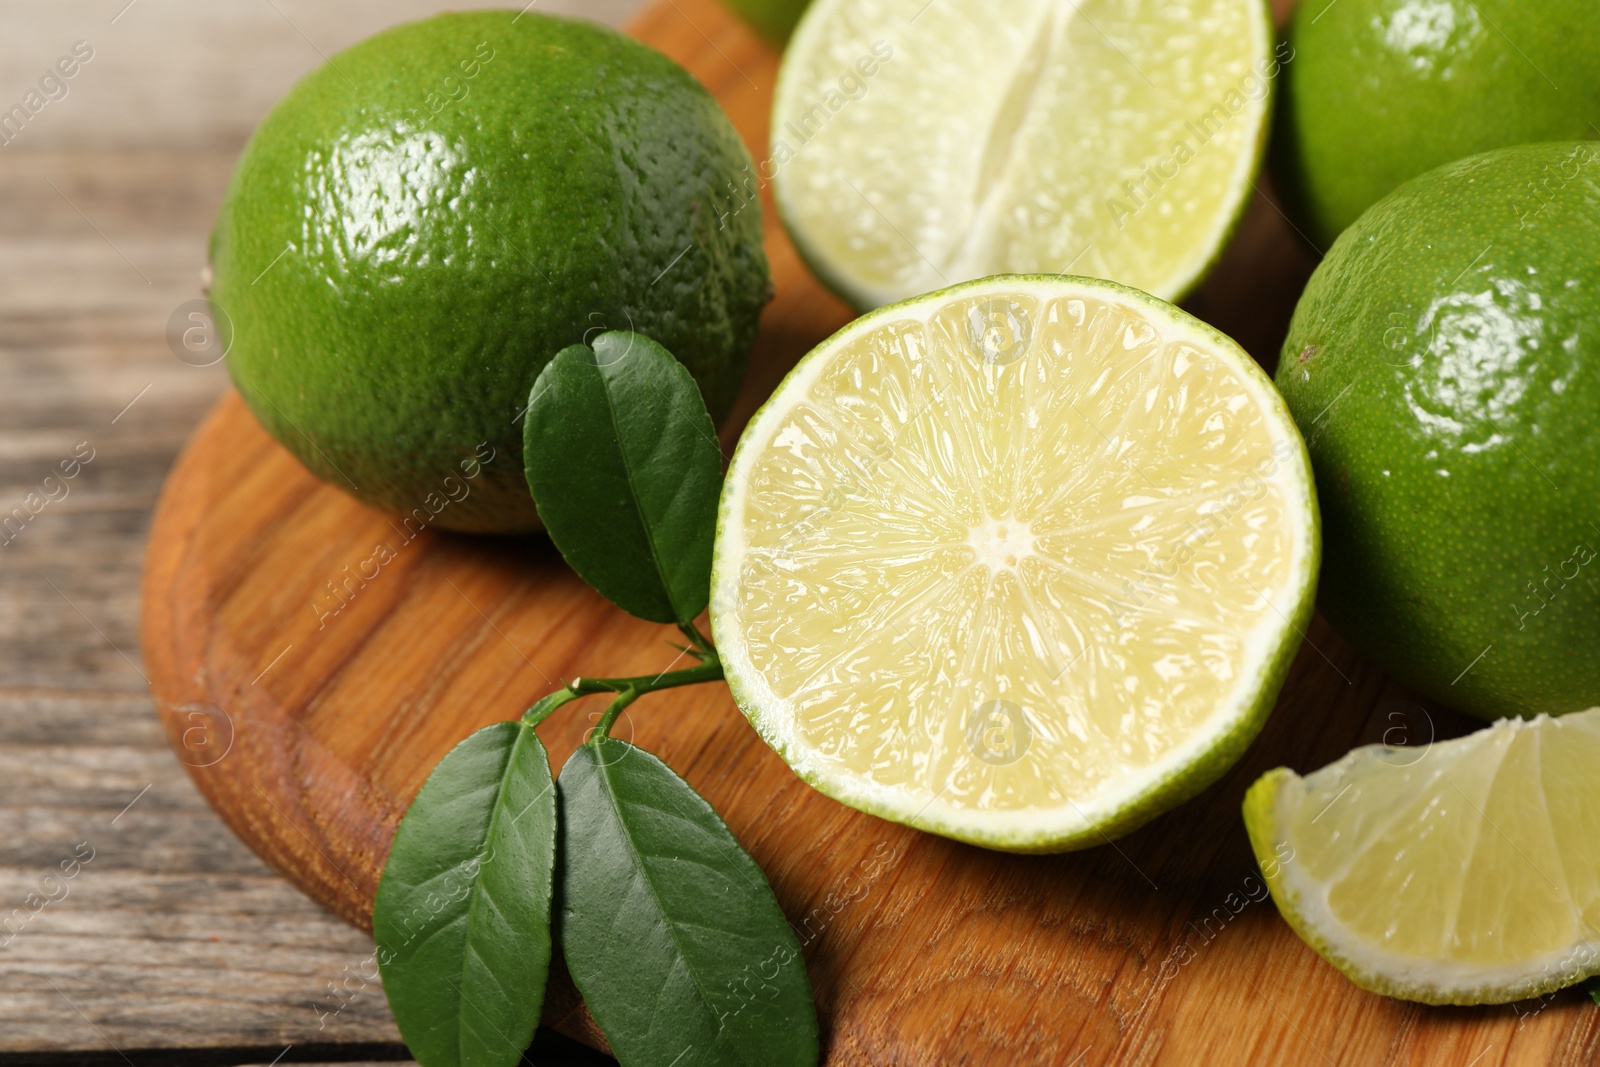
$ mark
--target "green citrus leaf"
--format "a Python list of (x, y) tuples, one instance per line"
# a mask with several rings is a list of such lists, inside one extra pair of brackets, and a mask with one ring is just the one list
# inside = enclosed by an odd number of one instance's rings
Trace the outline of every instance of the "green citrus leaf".
[(561, 939), (566, 965), (622, 1065), (749, 1065), (753, 1067), (809, 1067), (818, 1061), (818, 1031), (811, 990), (796, 938), (761, 871), (702, 797), (655, 756), (620, 740), (608, 739), (578, 748), (561, 772), (562, 878)]
[(488, 1067), (516, 1064), (530, 1043), (540, 1014), (551, 950), (550, 924), (556, 825), (555, 797), (546, 750), (530, 726), (506, 721), (477, 731), (453, 749), (434, 769), (399, 826), (376, 895), (373, 922), (383, 986), (404, 1041), (421, 1067)]
[(559, 352), (536, 379), (525, 421), (525, 473), (541, 518), (556, 545), (579, 576), (624, 610), (657, 623), (691, 622), (708, 602), (716, 515), (722, 477), (721, 455), (713, 423), (689, 371), (660, 345), (636, 333), (610, 332), (596, 336), (592, 347), (577, 344)]

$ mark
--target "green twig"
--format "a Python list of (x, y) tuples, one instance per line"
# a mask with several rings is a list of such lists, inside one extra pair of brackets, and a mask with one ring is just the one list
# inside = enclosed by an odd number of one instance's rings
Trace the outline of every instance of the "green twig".
[(621, 693), (627, 690), (635, 690), (638, 695), (682, 686), (722, 680), (724, 676), (721, 662), (711, 652), (711, 658), (696, 666), (679, 671), (623, 678), (578, 678), (568, 685), (568, 690), (578, 697), (603, 693)]
[(567, 687), (550, 694), (539, 701), (523, 716), (523, 722), (531, 727), (537, 726), (552, 713), (567, 703), (578, 698), (580, 694)]
[(611, 729), (623, 710), (637, 699), (640, 694), (638, 690), (630, 688), (621, 691), (608, 707), (592, 732), (587, 743), (596, 744), (608, 737)]
[(714, 659), (716, 655), (714, 647), (709, 638), (704, 635), (691, 623), (679, 623), (679, 629), (686, 636), (697, 651), (698, 658), (703, 660)]
[(543, 698), (524, 715), (523, 722), (530, 727), (537, 726), (562, 706), (581, 697), (603, 693), (617, 694), (594, 729), (591, 739), (596, 741), (606, 736), (623, 710), (641, 696), (652, 692), (689, 685), (718, 681), (724, 678), (723, 667), (711, 642), (692, 625), (680, 625), (681, 629), (694, 645), (687, 652), (702, 661), (695, 666), (678, 671), (664, 671), (660, 674), (620, 678), (577, 678), (563, 688)]

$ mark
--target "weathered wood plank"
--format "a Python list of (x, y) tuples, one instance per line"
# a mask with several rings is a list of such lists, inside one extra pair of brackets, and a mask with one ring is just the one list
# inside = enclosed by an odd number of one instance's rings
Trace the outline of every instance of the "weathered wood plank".
[[(206, 237), (239, 149), (261, 115), (322, 57), (390, 24), (434, 13), (437, 0), (362, 0), (334, 5), (302, 0), (217, 4), (188, 0), (72, 0), (49, 4), (7, 4), (0, 12), (0, 103), (13, 103), (74, 41), (88, 40), (95, 55), (14, 142), (0, 147), (0, 649), (0, 958), (0, 1058), (62, 1063), (63, 1049), (81, 1050), (88, 1062), (170, 1062), (176, 1048), (225, 1050), (225, 1062), (271, 1062), (287, 1045), (404, 1056), (380, 990), (370, 979), (371, 940), (321, 910), (263, 865), (211, 813), (174, 759), (151, 708), (138, 641), (138, 589), (149, 517), (172, 458), (227, 381), (223, 367), (191, 367), (170, 352), (165, 327), (175, 308), (199, 296)], [(621, 22), (638, 0), (540, 0), (539, 9)], [(94, 456), (66, 480), (59, 469), (82, 445)], [(93, 852), (65, 878), (79, 845)]]
[(253, 1046), (303, 1041), (393, 1043), (399, 1039), (366, 961), (371, 941), (310, 905), (235, 840), (204, 805), (173, 757), (143, 695), (7, 691), (0, 697), (0, 823), (8, 828), (0, 856), (0, 1051), (58, 1048), (96, 1049), (207, 1045)]
[[(202, 148), (241, 144), (262, 115), (302, 76), (328, 56), (386, 27), (462, 6), (523, 6), (523, 0), (510, 4), (445, 5), (437, 0), (257, 0), (221, 3), (192, 0), (59, 0), (49, 3), (6, 3), (0, 23), (0, 99), (6, 107), (17, 100), (77, 41), (85, 41), (95, 54), (68, 83), (68, 96), (45, 106), (3, 156), (22, 148), (67, 147), (76, 150), (158, 145)], [(618, 26), (639, 8), (640, 0), (537, 0), (527, 6), (542, 13), (575, 15)]]

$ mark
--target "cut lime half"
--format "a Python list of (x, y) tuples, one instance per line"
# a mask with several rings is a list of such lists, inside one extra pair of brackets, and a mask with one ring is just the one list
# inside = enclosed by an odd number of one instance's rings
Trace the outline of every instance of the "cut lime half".
[(1244, 804), (1245, 824), (1279, 909), (1303, 940), (1363, 989), (1431, 1004), (1507, 1003), (1570, 985), (1600, 969), (1600, 708), (1556, 718), (1504, 720), (1467, 737), (1420, 748), (1367, 746), (1304, 778), (1279, 767), (1254, 784)]
[(1217, 257), (1250, 199), (1265, 140), (1272, 85), (1279, 70), (1268, 9), (1260, 0), (815, 0), (786, 52), (776, 95), (770, 163), (778, 205), (796, 244), (819, 276), (859, 308), (875, 307), (958, 282), (1005, 272), (1091, 275), (1116, 280), (1173, 300), (1190, 290)]
[(734, 696), (755, 727), (803, 779), (847, 805), (959, 839), (1015, 851), (1053, 851), (1092, 845), (1129, 830), (1209, 784), (1243, 751), (1268, 714), (1311, 611), (1319, 549), (1316, 507), (1304, 445), (1269, 379), (1234, 343), (1176, 308), (1127, 287), (1084, 278), (1001, 276), (952, 288), (866, 315), (804, 357), (746, 429), (728, 471), (719, 517), (710, 618)]

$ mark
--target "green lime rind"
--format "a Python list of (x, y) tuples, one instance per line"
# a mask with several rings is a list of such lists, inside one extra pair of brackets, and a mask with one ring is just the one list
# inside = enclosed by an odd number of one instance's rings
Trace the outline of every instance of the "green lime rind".
[[(1473, 1005), (1510, 1003), (1563, 989), (1600, 972), (1600, 955), (1589, 968), (1576, 963), (1563, 970), (1545, 971), (1507, 982), (1480, 983), (1471, 985), (1431, 983), (1402, 977), (1372, 962), (1359, 960), (1310, 918), (1306, 893), (1295, 885), (1291, 872), (1295, 863), (1294, 844), (1281, 827), (1278, 815), (1286, 790), (1303, 779), (1287, 767), (1279, 767), (1264, 773), (1248, 790), (1242, 806), (1243, 819), (1251, 847), (1280, 914), (1303, 942), (1358, 987), (1383, 996), (1432, 1005)], [(1404, 965), (1415, 968), (1417, 961), (1405, 961)]]
[(253, 413), (313, 474), (416, 525), (502, 534), (537, 529), (538, 515), (523, 478), (521, 417), (537, 374), (559, 350), (608, 330), (640, 331), (666, 347), (693, 372), (714, 417), (730, 409), (770, 288), (760, 204), (732, 191), (751, 174), (751, 157), (717, 102), (691, 75), (661, 53), (600, 25), (504, 9), (437, 17), (393, 28), (338, 54), (296, 86), (261, 123), (236, 168), (213, 234), (211, 300), (233, 333), (228, 370)]
[(1593, 40), (1600, 29), (1600, 9), (1590, 0), (1485, 0), (1432, 4), (1400, 4), (1392, 0), (1319, 0), (1298, 5), (1287, 34), (1295, 59), (1287, 66), (1271, 165), (1291, 217), (1308, 241), (1323, 251), (1372, 204), (1409, 179), (1458, 159), (1513, 144), (1600, 136), (1600, 66), (1594, 62)]
[(1374, 206), (1341, 236), (1312, 277), (1295, 311), (1278, 365), (1276, 381), (1307, 441), (1319, 487), (1326, 547), (1321, 611), (1352, 646), (1409, 687), (1441, 703), (1485, 719), (1565, 714), (1600, 704), (1600, 657), (1592, 652), (1600, 624), (1600, 422), (1600, 144), (1582, 141), (1516, 146), (1454, 162), (1406, 183)]
[(750, 26), (770, 45), (780, 50), (785, 46), (811, 0), (722, 0), (725, 4)]
[[(1233, 766), (1259, 733), (1272, 710), (1313, 614), (1321, 556), (1320, 514), (1304, 445), (1267, 374), (1233, 341), (1199, 319), (1144, 292), (1102, 279), (1053, 275), (1004, 275), (965, 283), (875, 310), (840, 330), (801, 359), (751, 419), (730, 463), (718, 514), (710, 610), (711, 627), (724, 664), (726, 680), (735, 701), (754, 728), (804, 782), (848, 807), (928, 832), (996, 850), (1032, 854), (1063, 852), (1091, 847), (1127, 834), (1204, 790)], [(731, 516), (741, 494), (740, 455), (757, 447), (754, 432), (769, 411), (782, 411), (787, 386), (803, 377), (810, 363), (825, 360), (842, 341), (919, 305), (942, 302), (973, 290), (1008, 286), (1082, 286), (1104, 296), (1117, 297), (1166, 319), (1245, 374), (1259, 388), (1285, 439), (1292, 442), (1302, 492), (1297, 513), (1304, 517), (1304, 555), (1294, 583), (1294, 608), (1285, 615), (1276, 639), (1263, 650), (1253, 678), (1230, 721), (1188, 759), (1123, 799), (1110, 811), (1059, 830), (1026, 825), (1033, 814), (997, 820), (998, 826), (971, 827), (941, 816), (931, 805), (899, 805), (885, 802), (854, 786), (848, 776), (829, 776), (812, 769), (812, 754), (763, 715), (760, 680), (743, 653), (744, 641), (733, 606), (737, 603), (737, 564), (730, 559)]]
[[(1265, 107), (1256, 135), (1247, 172), (1247, 181), (1235, 187), (1235, 202), (1225, 224), (1220, 230), (1206, 259), (1188, 278), (1177, 284), (1171, 302), (1179, 303), (1187, 299), (1208, 278), (1227, 252), (1239, 230), (1258, 192), (1256, 183), (1266, 166), (1279, 99), (1278, 76), (1267, 80)], [(1269, 0), (1262, 0), (1258, 6), (1266, 40), (1276, 40), (1276, 26)], [(1288, 63), (1280, 63), (1280, 73), (1288, 68)]]

